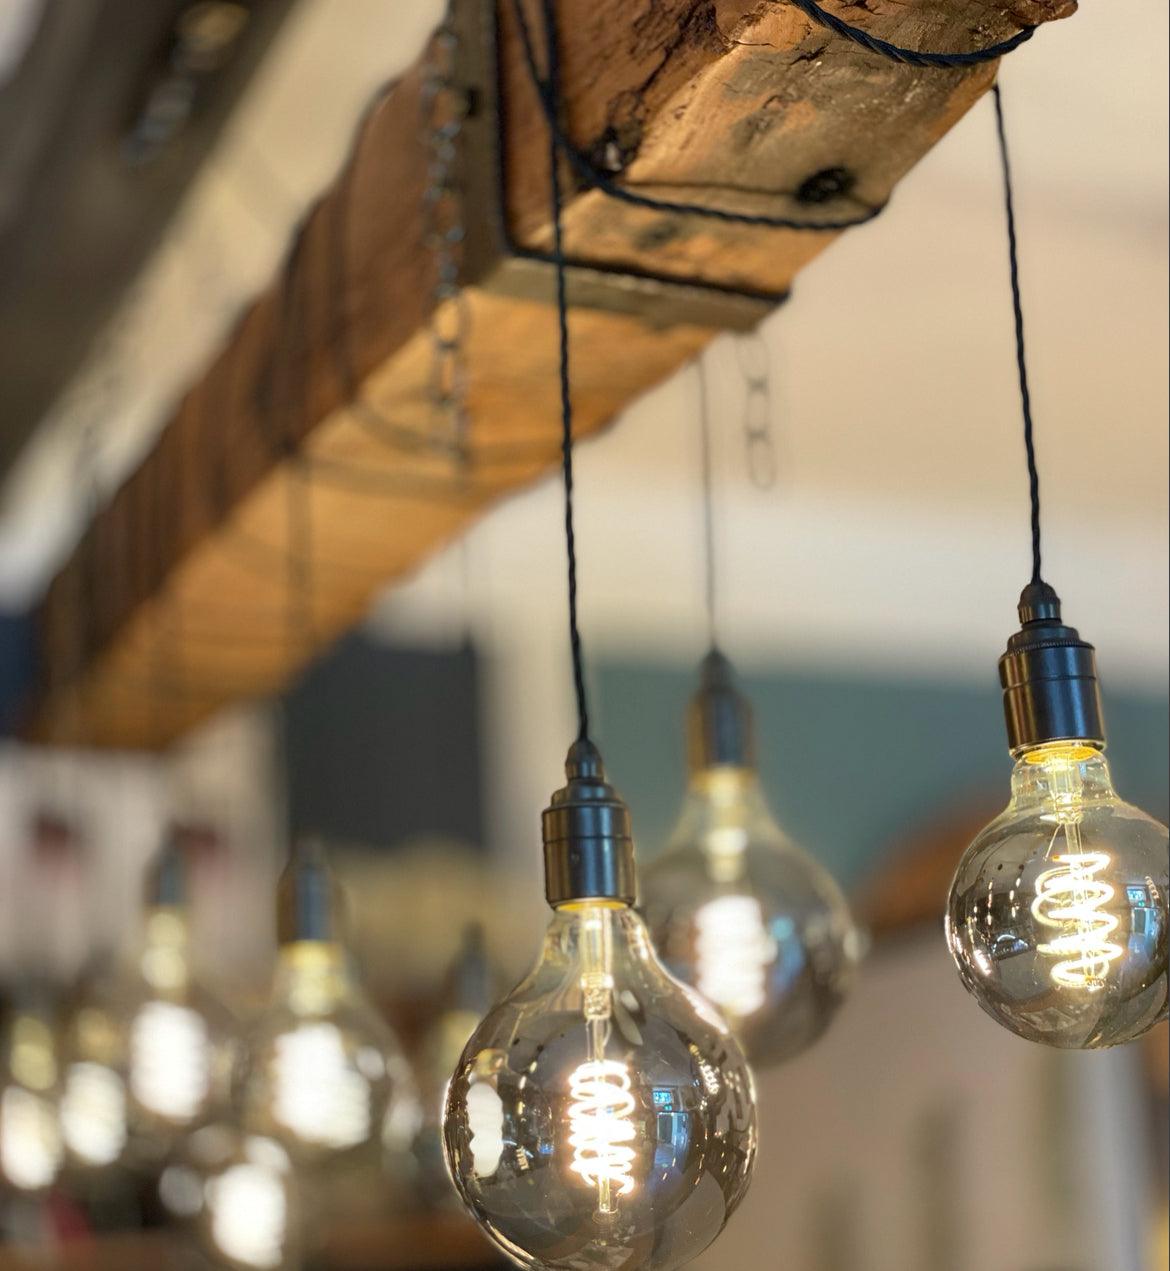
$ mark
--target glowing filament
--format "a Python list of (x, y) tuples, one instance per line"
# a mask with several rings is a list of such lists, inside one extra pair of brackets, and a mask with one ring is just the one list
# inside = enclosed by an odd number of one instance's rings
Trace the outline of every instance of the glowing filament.
[(350, 1062), (341, 1032), (330, 1022), (303, 1025), (276, 1038), (274, 1062), (275, 1089), (274, 1118), (306, 1144), (341, 1150), (368, 1140), (371, 1130), (371, 1093), (369, 1081)]
[(598, 1188), (600, 1213), (611, 1214), (616, 1212), (615, 1196), (628, 1195), (635, 1187), (631, 1172), (636, 1154), (630, 1143), (636, 1136), (636, 1127), (629, 1119), (637, 1104), (630, 1090), (630, 1077), (625, 1063), (609, 1060), (590, 1060), (579, 1065), (570, 1078), (570, 1144), (575, 1154), (570, 1168), (586, 1182)]
[(1038, 922), (1059, 932), (1050, 941), (1036, 945), (1039, 952), (1058, 959), (1051, 972), (1052, 981), (1061, 987), (1096, 991), (1104, 987), (1110, 964), (1123, 953), (1123, 948), (1109, 939), (1119, 925), (1119, 919), (1104, 910), (1115, 894), (1112, 886), (1094, 876), (1110, 864), (1109, 855), (1098, 852), (1064, 854), (1053, 857), (1059, 867), (1044, 872), (1037, 879), (1032, 911)]
[(211, 1085), (211, 1059), (207, 1027), (201, 1016), (188, 1008), (156, 999), (146, 1004), (133, 1023), (130, 1041), (131, 1066), (130, 1081), (132, 1094), (144, 1108), (174, 1123), (183, 1124), (193, 1120), (201, 1110)]
[(777, 944), (767, 931), (758, 901), (751, 896), (731, 895), (717, 898), (702, 906), (695, 915), (697, 968), (697, 987), (702, 994), (732, 1016), (747, 1017), (762, 1007), (766, 1000), (767, 968), (776, 960)]

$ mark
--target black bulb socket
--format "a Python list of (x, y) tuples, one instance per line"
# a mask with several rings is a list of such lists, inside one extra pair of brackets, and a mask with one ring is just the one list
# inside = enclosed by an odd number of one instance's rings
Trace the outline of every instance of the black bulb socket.
[(176, 827), (167, 832), (166, 839), (151, 863), (146, 876), (146, 904), (153, 908), (183, 908), (187, 903), (188, 897), (186, 855), (182, 835)]
[(1077, 630), (1063, 624), (1060, 598), (1049, 584), (1035, 581), (1024, 588), (1019, 601), (1020, 630), (1012, 635), (999, 664), (1009, 748), (1013, 754), (1047, 742), (1080, 740), (1103, 747), (1105, 734), (1094, 647), (1081, 638)]
[(736, 688), (731, 662), (718, 649), (712, 648), (702, 661), (700, 668), (700, 686), (689, 703), (687, 726), (688, 761), (692, 774), (714, 767), (725, 766), (755, 768), (756, 754), (754, 720), (750, 703)]
[(554, 793), (541, 818), (545, 869), (546, 897), (551, 906), (586, 900), (612, 900), (631, 905), (636, 901), (636, 874), (629, 808), (607, 781), (600, 753), (589, 739), (579, 739), (571, 746), (565, 763), (566, 785)]
[(278, 944), (282, 946), (304, 942), (338, 943), (342, 939), (343, 917), (343, 899), (340, 887), (328, 863), (323, 845), (317, 839), (307, 839), (296, 845), (278, 883), (276, 915)]

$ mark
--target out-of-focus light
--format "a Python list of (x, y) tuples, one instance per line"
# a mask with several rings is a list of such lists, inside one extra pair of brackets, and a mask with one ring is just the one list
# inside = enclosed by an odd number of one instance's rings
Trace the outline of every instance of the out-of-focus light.
[(9, 1085), (0, 1096), (0, 1171), (12, 1186), (20, 1190), (35, 1191), (49, 1186), (53, 1181), (61, 1164), (62, 1148), (57, 1114), (50, 1100), (35, 1092), (18, 1085)]
[(709, 901), (695, 912), (697, 980), (695, 985), (701, 993), (732, 1016), (748, 1017), (765, 1005), (768, 970), (777, 958), (778, 946), (766, 929), (760, 902), (752, 895), (724, 895)]
[(206, 1187), (206, 1197), (212, 1238), (220, 1250), (230, 1258), (245, 1265), (260, 1268), (278, 1267), (282, 1262), (288, 1229), (288, 1209), (283, 1179), (268, 1166), (251, 1162), (242, 1162), (231, 1166), (221, 1175), (209, 1181)]
[(369, 1046), (358, 1052), (356, 1064), (351, 1065), (340, 1030), (330, 1022), (306, 1023), (275, 1039), (273, 1060), (274, 1117), (297, 1137), (309, 1143), (340, 1150), (362, 1142), (370, 1136), (371, 1080), (382, 1080), (385, 1070), (378, 1052)]
[(127, 1139), (127, 1116), (125, 1088), (118, 1073), (103, 1065), (90, 1062), (80, 1062), (69, 1066), (60, 1108), (61, 1129), (66, 1147), (86, 1164), (99, 1166), (110, 1164), (120, 1156)]
[(195, 1117), (207, 1096), (211, 1080), (210, 1040), (206, 1023), (195, 1010), (169, 1002), (156, 1000), (146, 1003), (133, 1021), (130, 1042), (130, 1079), (132, 1095), (142, 1106), (168, 1120), (185, 1123)]

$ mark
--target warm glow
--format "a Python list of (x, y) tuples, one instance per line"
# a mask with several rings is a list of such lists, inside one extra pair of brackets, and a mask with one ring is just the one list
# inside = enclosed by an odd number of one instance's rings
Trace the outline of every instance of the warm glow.
[(732, 1017), (745, 1018), (766, 1005), (767, 970), (776, 959), (777, 945), (765, 926), (761, 906), (755, 897), (741, 895), (720, 896), (702, 906), (695, 914), (696, 938), (696, 986), (700, 992)]
[(146, 1003), (133, 1022), (130, 1040), (130, 1086), (133, 1097), (147, 1110), (175, 1123), (188, 1123), (199, 1114), (210, 1089), (211, 1079), (211, 1057), (207, 1026), (202, 1017), (192, 1009), (173, 1003), (158, 1000)]
[(295, 1136), (308, 1144), (335, 1149), (347, 1149), (368, 1139), (371, 1133), (370, 1084), (365, 1075), (350, 1063), (340, 1030), (329, 1022), (302, 1025), (276, 1038), (273, 1065), (275, 1119)]
[(570, 1077), (570, 1144), (575, 1152), (571, 1169), (592, 1185), (598, 1186), (599, 1211), (606, 1214), (617, 1212), (613, 1194), (628, 1195), (635, 1187), (631, 1172), (636, 1153), (628, 1144), (636, 1137), (636, 1127), (629, 1119), (637, 1104), (630, 1090), (630, 1076), (625, 1063), (609, 1060), (592, 1060), (581, 1064)]
[[(1082, 846), (1081, 823), (1084, 813), (1081, 763), (1096, 753), (1085, 746), (1058, 745), (1039, 751), (1056, 823), (1046, 857), (1058, 866), (1038, 875), (1031, 910), (1037, 922), (1057, 932), (1050, 941), (1037, 944), (1037, 952), (1057, 959), (1050, 973), (1053, 983), (1062, 988), (1097, 991), (1104, 987), (1111, 963), (1125, 951), (1110, 939), (1120, 920), (1105, 909), (1116, 893), (1113, 886), (1095, 876), (1111, 866), (1111, 857), (1103, 852), (1085, 851)], [(1054, 852), (1059, 843), (1066, 849), (1062, 854)]]
[(80, 1062), (72, 1065), (67, 1072), (64, 1092), (61, 1103), (61, 1127), (65, 1142), (72, 1153), (86, 1164), (98, 1166), (110, 1164), (120, 1156), (127, 1139), (125, 1086), (118, 1074), (106, 1066), (90, 1062)]
[(1116, 892), (1111, 885), (1094, 876), (1110, 866), (1110, 856), (1101, 852), (1057, 854), (1054, 858), (1059, 867), (1043, 872), (1037, 879), (1032, 911), (1038, 922), (1059, 932), (1051, 940), (1037, 945), (1038, 952), (1059, 959), (1051, 969), (1051, 979), (1060, 987), (1097, 991), (1104, 987), (1111, 963), (1125, 951), (1109, 939), (1119, 925), (1119, 919), (1104, 910)]
[(282, 1264), (288, 1229), (287, 1203), (283, 1179), (273, 1170), (257, 1163), (241, 1163), (232, 1166), (207, 1184), (206, 1192), (212, 1238), (221, 1251), (236, 1262), (259, 1268), (278, 1267)]
[(34, 1191), (50, 1186), (60, 1165), (62, 1152), (58, 1122), (51, 1101), (21, 1086), (8, 1086), (0, 1097), (0, 1171), (12, 1186), (20, 1190)]

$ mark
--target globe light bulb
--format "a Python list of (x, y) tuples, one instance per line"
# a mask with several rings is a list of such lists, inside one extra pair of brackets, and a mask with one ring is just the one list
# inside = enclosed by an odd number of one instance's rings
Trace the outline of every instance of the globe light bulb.
[(753, 1081), (741, 1051), (726, 1024), (702, 998), (670, 976), (658, 961), (643, 922), (633, 909), (635, 878), (627, 808), (606, 783), (599, 754), (589, 741), (578, 741), (568, 753), (568, 782), (544, 814), (546, 893), (554, 912), (539, 959), (530, 974), (487, 1015), (466, 1045), (447, 1092), (444, 1121), (445, 1158), (461, 1198), (498, 1247), (520, 1265), (528, 1268), (636, 1267), (643, 1271), (681, 1267), (711, 1244), (747, 1190), (757, 1150)]
[(803, 1051), (824, 1032), (849, 989), (862, 945), (844, 896), (828, 872), (784, 835), (767, 806), (755, 767), (750, 706), (734, 686), (730, 664), (714, 650), (703, 660), (700, 689), (692, 701), (689, 714), (690, 781), (681, 816), (664, 853), (645, 871), (642, 905), (654, 944), (669, 969), (711, 1001), (725, 1015), (754, 1065), (777, 1064)]
[(397, 1039), (366, 997), (356, 979), (340, 936), (340, 893), (319, 846), (310, 844), (295, 851), (278, 889), (278, 965), (270, 1004), (249, 1034), (243, 1101), (245, 1124), (252, 1132), (280, 1141), (300, 1166), (317, 1165), (359, 1156), (378, 1164), (388, 1130), (414, 1100), (411, 1076)]
[(1023, 1038), (1065, 1048), (1102, 1048), (1134, 1040), (1167, 1016), (1168, 988), (1167, 936), (1170, 845), (1167, 828), (1117, 797), (1103, 753), (1105, 743), (1092, 648), (1061, 622), (1059, 600), (1045, 584), (1033, 584), (1020, 599), (1021, 628), (1001, 662), (1010, 747), (1015, 758), (1009, 807), (974, 840), (962, 859), (952, 885), (946, 920), (947, 940), (963, 982), (988, 1014)]
[(82, 1169), (102, 1168), (124, 1159), (143, 1162), (160, 1160), (187, 1130), (207, 1120), (228, 1101), (236, 1053), (237, 1029), (230, 1011), (199, 981), (193, 962), (182, 835), (177, 833), (163, 846), (148, 874), (142, 934), (127, 963), (115, 977), (92, 985), (67, 1021), (63, 1046), (63, 1086), (60, 1108), (62, 1131), (71, 1166)]
[(0, 1179), (17, 1191), (34, 1193), (49, 1188), (56, 1179), (64, 1158), (58, 1110), (59, 1088), (59, 1067), (53, 1021), (44, 1009), (29, 1003), (17, 1008), (6, 1032), (0, 1069)]

